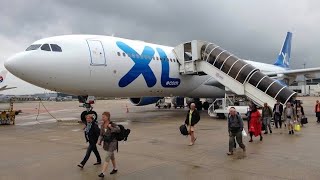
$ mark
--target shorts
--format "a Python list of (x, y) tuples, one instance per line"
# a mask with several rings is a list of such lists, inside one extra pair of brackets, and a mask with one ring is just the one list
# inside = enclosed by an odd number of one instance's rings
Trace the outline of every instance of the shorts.
[(109, 162), (111, 160), (115, 160), (115, 157), (114, 152), (106, 151), (106, 153), (105, 162)]
[(193, 126), (189, 126), (187, 127), (188, 129), (186, 130), (193, 132), (195, 131), (195, 127)]
[(293, 125), (294, 124), (294, 120), (290, 119), (287, 119), (286, 122), (288, 125)]

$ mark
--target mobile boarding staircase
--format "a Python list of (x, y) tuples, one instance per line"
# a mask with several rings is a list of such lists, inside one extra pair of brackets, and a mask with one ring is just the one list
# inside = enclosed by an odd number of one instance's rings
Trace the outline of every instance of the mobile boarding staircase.
[(181, 44), (177, 46), (173, 50), (180, 64), (180, 73), (186, 75), (208, 75), (214, 78), (226, 88), (238, 95), (244, 95), (261, 106), (266, 103), (271, 106), (276, 103), (277, 100), (283, 104), (288, 102), (294, 100), (297, 94), (293, 91), (277, 82), (276, 80), (271, 78), (264, 74), (258, 69), (249, 64), (232, 54), (216, 45), (215, 44), (203, 41), (193, 40), (193, 41)]

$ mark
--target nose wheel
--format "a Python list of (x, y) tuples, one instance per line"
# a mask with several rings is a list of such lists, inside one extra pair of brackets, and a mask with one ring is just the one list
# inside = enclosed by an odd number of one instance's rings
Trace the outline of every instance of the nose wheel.
[(91, 114), (93, 115), (93, 121), (96, 122), (97, 122), (98, 115), (97, 114), (94, 110), (93, 112), (93, 108), (92, 104), (94, 104), (95, 100), (94, 96), (78, 96), (79, 102), (83, 104), (79, 107), (84, 107), (86, 110), (82, 112), (80, 116), (81, 120), (85, 125), (86, 123), (86, 115)]
[(86, 123), (86, 115), (91, 114), (93, 115), (94, 120), (92, 121), (96, 122), (98, 117), (97, 113), (96, 112), (91, 110), (89, 111), (85, 110), (87, 111), (84, 111), (82, 112), (80, 118), (81, 116), (81, 120), (85, 125)]

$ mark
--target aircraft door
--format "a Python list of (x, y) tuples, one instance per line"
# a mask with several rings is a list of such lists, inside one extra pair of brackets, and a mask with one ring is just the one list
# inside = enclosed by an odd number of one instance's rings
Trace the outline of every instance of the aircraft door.
[(106, 66), (106, 60), (104, 48), (102, 42), (98, 40), (87, 40), (87, 42), (89, 50), (91, 60), (90, 65), (93, 66)]

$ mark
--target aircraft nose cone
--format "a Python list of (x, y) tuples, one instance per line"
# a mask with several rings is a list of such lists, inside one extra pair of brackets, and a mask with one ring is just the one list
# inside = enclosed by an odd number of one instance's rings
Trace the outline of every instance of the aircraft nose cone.
[(6, 59), (4, 63), (5, 68), (10, 72), (12, 71), (14, 66), (14, 61), (13, 63), (14, 59), (11, 57), (7, 59)]
[(5, 59), (4, 65), (7, 70), (14, 75), (18, 76), (18, 75), (22, 73), (23, 69), (21, 62), (21, 56), (23, 55), (19, 54), (15, 54), (17, 55), (14, 55), (10, 57), (6, 60)]

